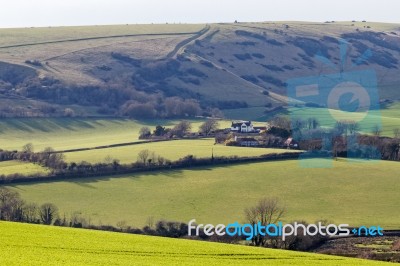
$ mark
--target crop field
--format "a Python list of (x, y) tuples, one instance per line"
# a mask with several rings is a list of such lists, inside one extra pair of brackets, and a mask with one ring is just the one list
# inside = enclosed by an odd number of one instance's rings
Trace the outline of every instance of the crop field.
[(66, 162), (78, 162), (85, 161), (92, 163), (104, 162), (105, 158), (109, 157), (120, 160), (120, 163), (131, 163), (136, 162), (138, 153), (142, 150), (146, 149), (169, 160), (174, 161), (189, 155), (193, 155), (199, 158), (210, 158), (214, 153), (214, 156), (236, 156), (240, 157), (251, 156), (257, 156), (274, 153), (297, 152), (292, 150), (280, 149), (252, 148), (244, 147), (230, 147), (222, 145), (214, 145), (215, 141), (214, 139), (202, 139), (198, 140), (181, 140), (162, 142), (152, 143), (103, 149), (66, 153)]
[[(149, 217), (186, 222), (194, 218), (203, 223), (225, 223), (243, 220), (243, 209), (257, 202), (262, 197), (278, 197), (286, 207), (288, 214), (284, 217), (284, 221), (303, 220), (313, 222), (324, 219), (338, 223), (347, 223), (353, 226), (362, 225), (379, 225), (387, 229), (400, 227), (400, 212), (398, 206), (398, 194), (400, 187), (397, 162), (363, 162), (339, 160), (333, 162), (333, 168), (317, 169), (300, 168), (298, 160), (246, 164), (228, 166), (195, 168), (184, 170), (164, 171), (121, 176), (67, 180), (54, 182), (21, 184), (12, 186), (26, 201), (40, 203), (51, 202), (57, 205), (62, 213), (69, 214), (77, 211), (93, 223), (114, 224), (123, 220), (130, 225), (138, 227), (144, 226)], [(317, 161), (317, 163), (326, 163), (329, 161)]]
[(31, 163), (27, 163), (16, 161), (6, 161), (4, 162), (0, 162), (0, 175), (7, 175), (16, 173), (25, 174), (25, 175), (30, 174), (43, 173), (47, 173), (47, 169), (38, 165)]
[(372, 265), (391, 265), (387, 263), (306, 253), (258, 248), (244, 246), (165, 238), (85, 230), (3, 222), (0, 222), (0, 230), (2, 234), (2, 240), (0, 244), (0, 260), (2, 265), (119, 265), (228, 265), (281, 265)]
[[(32, 143), (36, 152), (50, 146), (56, 150), (60, 150), (80, 148), (88, 148), (97, 146), (138, 141), (139, 129), (144, 126), (149, 126), (153, 131), (156, 125), (161, 125), (171, 127), (179, 121), (165, 120), (138, 121), (126, 119), (111, 119), (49, 118), (22, 119), (2, 119), (0, 122), (0, 148), (6, 150), (21, 150), (22, 146), (28, 143)], [(204, 121), (200, 120), (192, 120), (192, 131), (197, 131), (199, 126)], [(220, 121), (220, 128), (230, 126), (230, 121)]]

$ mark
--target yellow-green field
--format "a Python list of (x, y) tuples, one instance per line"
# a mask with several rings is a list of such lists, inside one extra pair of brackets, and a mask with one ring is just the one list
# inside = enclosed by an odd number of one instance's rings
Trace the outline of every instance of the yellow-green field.
[(17, 173), (26, 175), (29, 174), (43, 173), (44, 174), (48, 172), (48, 169), (44, 168), (41, 166), (31, 163), (27, 163), (16, 161), (6, 161), (4, 162), (0, 162), (0, 175), (6, 175), (13, 174)]
[(258, 156), (273, 153), (298, 152), (293, 150), (279, 149), (253, 148), (243, 147), (232, 147), (221, 145), (214, 145), (215, 141), (214, 139), (202, 139), (198, 140), (180, 140), (164, 142), (151, 143), (147, 143), (139, 145), (127, 146), (112, 148), (92, 150), (78, 152), (66, 153), (66, 161), (71, 162), (75, 162), (86, 161), (92, 163), (104, 162), (106, 157), (109, 156), (114, 159), (119, 159), (121, 163), (131, 163), (136, 162), (138, 153), (142, 150), (147, 149), (152, 152), (165, 158), (173, 161), (184, 157), (190, 154), (195, 156), (198, 158), (210, 158), (214, 153), (214, 156), (236, 156), (240, 157), (249, 156)]
[(297, 252), (249, 247), (244, 246), (165, 238), (77, 229), (52, 227), (47, 226), (0, 222), (0, 231), (2, 235), (0, 246), (0, 264), (5, 265), (127, 265), (328, 265), (391, 265), (387, 263), (339, 257)]
[[(34, 144), (35, 151), (39, 151), (49, 146), (57, 150), (94, 147), (97, 146), (138, 141), (140, 127), (147, 126), (154, 130), (156, 125), (161, 125), (171, 127), (179, 121), (173, 120), (162, 120), (140, 121), (125, 119), (103, 119), (65, 118), (39, 118), (31, 119), (27, 118), (25, 119), (2, 119), (0, 122), (0, 148), (6, 150), (21, 150), (23, 145), (30, 143)], [(192, 131), (198, 131), (198, 127), (204, 121), (200, 120), (192, 120)], [(221, 128), (230, 126), (230, 121), (220, 121)]]
[(311, 222), (318, 220), (328, 220), (337, 223), (347, 223), (352, 226), (367, 225), (379, 225), (387, 229), (395, 229), (400, 227), (400, 213), (398, 205), (400, 187), (399, 162), (374, 162), (364, 163), (340, 160), (333, 162), (333, 168), (319, 169), (300, 168), (298, 160), (292, 160), (213, 167), (205, 167), (180, 170), (141, 173), (122, 176), (79, 179), (51, 182), (21, 184), (10, 187), (19, 192), (24, 200), (39, 203), (52, 202), (59, 207), (61, 214), (69, 215), (75, 211), (81, 212), (83, 217), (95, 224), (115, 224), (119, 221), (125, 220), (128, 225), (143, 227), (149, 217), (186, 222), (195, 219), (202, 223), (226, 223), (243, 220), (243, 209), (254, 204), (262, 197), (278, 197), (286, 207), (288, 213), (284, 218), (285, 222), (304, 220)]

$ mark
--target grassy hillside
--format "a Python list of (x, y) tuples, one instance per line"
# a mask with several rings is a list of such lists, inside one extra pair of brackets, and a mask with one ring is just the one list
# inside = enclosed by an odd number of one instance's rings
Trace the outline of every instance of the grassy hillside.
[(378, 162), (360, 163), (341, 160), (333, 162), (333, 168), (323, 169), (313, 169), (301, 168), (297, 160), (288, 161), (259, 163), (229, 166), (197, 168), (192, 169), (139, 174), (108, 178), (75, 179), (71, 181), (65, 181), (14, 185), (12, 188), (18, 191), (25, 200), (38, 203), (51, 202), (59, 206), (61, 213), (69, 214), (75, 211), (80, 212), (93, 223), (115, 224), (122, 219), (132, 226), (143, 226), (148, 218), (175, 220), (187, 222), (195, 217), (199, 222), (212, 223), (242, 221), (244, 208), (255, 203), (261, 198), (267, 196), (280, 198), (287, 208), (286, 221), (305, 220), (311, 222), (322, 219), (326, 219), (339, 223), (348, 223), (353, 226), (366, 224), (370, 225), (377, 224), (386, 228), (399, 228), (400, 214), (398, 207), (398, 193), (400, 189), (397, 162)]
[(147, 149), (167, 159), (174, 161), (184, 157), (187, 155), (193, 155), (199, 158), (210, 158), (214, 153), (214, 156), (237, 156), (241, 157), (246, 156), (259, 156), (264, 154), (289, 152), (285, 149), (276, 149), (237, 147), (230, 147), (222, 145), (214, 145), (215, 141), (214, 139), (202, 139), (198, 140), (180, 140), (174, 141), (153, 143), (141, 145), (136, 145), (105, 149), (93, 150), (69, 153), (66, 153), (66, 161), (71, 162), (75, 162), (86, 161), (92, 163), (103, 162), (108, 155), (114, 159), (119, 159), (121, 163), (131, 163), (136, 161), (138, 153), (142, 150)]
[[(138, 121), (126, 119), (100, 119), (58, 118), (45, 119), (47, 118), (31, 119), (4, 119), (0, 120), (0, 148), (7, 150), (21, 150), (22, 146), (29, 142), (34, 145), (35, 151), (39, 151), (46, 147), (50, 146), (57, 150), (61, 150), (77, 148), (93, 147), (97, 146), (138, 141), (139, 129), (144, 126), (148, 126), (153, 130), (157, 124), (169, 127), (173, 127), (177, 122), (176, 120), (160, 120)], [(202, 122), (202, 120), (192, 120), (192, 131), (198, 131), (198, 127)], [(220, 124), (221, 128), (230, 126), (230, 122), (221, 120)]]
[[(400, 33), (398, 24), (391, 24), (364, 22), (309, 23), (303, 22), (265, 22), (259, 23), (215, 24), (207, 25), (132, 25), (52, 28), (0, 29), (0, 79), (6, 83), (0, 95), (0, 100), (10, 100), (17, 103), (32, 100), (54, 104), (68, 105), (79, 104), (89, 109), (86, 114), (116, 99), (107, 97), (89, 107), (90, 94), (84, 94), (66, 99), (58, 94), (53, 95), (51, 91), (56, 90), (61, 86), (44, 82), (48, 77), (78, 86), (90, 86), (93, 91), (98, 87), (117, 88), (122, 94), (118, 96), (128, 100), (138, 100), (137, 97), (128, 98), (121, 92), (128, 87), (149, 95), (178, 96), (185, 98), (195, 98), (207, 106), (213, 105), (223, 109), (241, 107), (237, 102), (247, 105), (252, 113), (257, 108), (265, 108), (266, 103), (277, 106), (285, 103), (286, 87), (287, 80), (300, 77), (317, 76), (323, 73), (334, 73), (339, 71), (340, 59), (339, 39), (346, 39), (349, 44), (349, 52), (344, 67), (345, 71), (370, 69), (377, 73), (381, 99), (400, 99), (398, 74), (400, 55), (399, 37)], [(45, 92), (38, 92), (38, 87), (26, 89), (12, 89), (23, 85), (24, 78), (37, 76)], [(368, 49), (372, 50), (372, 55), (365, 64), (353, 68), (353, 63)], [(333, 69), (315, 58), (315, 54), (323, 54), (337, 69)], [(40, 108), (33, 103), (31, 109), (25, 110), (29, 114)], [(123, 105), (118, 101), (117, 106), (110, 104), (115, 112)], [(261, 117), (263, 113), (258, 110), (256, 116)], [(14, 111), (4, 113), (11, 114), (19, 113)], [(36, 59), (38, 64), (31, 64)], [(63, 108), (57, 105), (58, 111)]]
[(133, 265), (248, 265), (301, 265), (390, 265), (386, 263), (305, 253), (276, 250), (186, 240), (182, 240), (104, 232), (23, 224), (0, 222), (0, 229), (3, 233), (0, 245), (0, 257), (3, 265)]
[(40, 173), (44, 173), (48, 172), (48, 170), (38, 165), (31, 163), (25, 163), (17, 161), (6, 161), (4, 162), (0, 162), (0, 175), (2, 174), (7, 175), (11, 174), (18, 173), (26, 175)]

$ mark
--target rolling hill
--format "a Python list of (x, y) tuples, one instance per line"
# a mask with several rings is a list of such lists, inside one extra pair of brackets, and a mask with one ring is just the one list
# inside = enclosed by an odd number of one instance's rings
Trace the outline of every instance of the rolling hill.
[(3, 265), (116, 265), (266, 265), (318, 265), (391, 265), (387, 263), (306, 253), (266, 249), (224, 244), (211, 243), (198, 241), (183, 240), (105, 232), (24, 224), (0, 222), (0, 230), (2, 234), (2, 240), (0, 244), (0, 260)]
[[(377, 73), (381, 99), (400, 100), (398, 71), (400, 56), (400, 25), (363, 22), (308, 23), (302, 22), (265, 22), (261, 23), (246, 23), (199, 25), (178, 24), (164, 25), (132, 25), (44, 28), (0, 29), (0, 101), (9, 107), (1, 110), (4, 115), (36, 115), (49, 112), (47, 103), (53, 105), (53, 115), (60, 115), (65, 107), (74, 109), (78, 115), (121, 114), (121, 108), (127, 101), (142, 102), (156, 102), (155, 97), (177, 97), (200, 100), (202, 107), (217, 107), (221, 109), (257, 108), (261, 118), (266, 106), (273, 107), (285, 104), (286, 84), (287, 79), (337, 72), (341, 63), (338, 39), (345, 39), (350, 46), (344, 65), (345, 71), (371, 69)], [(355, 68), (351, 66), (368, 48), (372, 52), (368, 60)], [(317, 54), (324, 56), (332, 63), (333, 69), (316, 59)]]

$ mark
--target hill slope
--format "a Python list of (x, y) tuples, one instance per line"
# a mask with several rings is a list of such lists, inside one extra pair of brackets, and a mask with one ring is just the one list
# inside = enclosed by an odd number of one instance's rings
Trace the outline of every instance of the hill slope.
[(185, 240), (181, 240), (144, 236), (94, 231), (23, 224), (0, 222), (0, 229), (2, 233), (2, 240), (0, 244), (0, 260), (3, 265), (130, 265), (244, 265), (297, 265), (390, 265), (385, 263), (312, 254), (229, 245)]
[[(267, 23), (247, 23), (200, 25), (134, 25), (17, 29), (0, 29), (0, 58), (0, 102), (15, 103), (19, 106), (30, 105), (30, 110), (23, 109), (28, 115), (43, 112), (43, 101), (51, 103), (57, 107), (74, 104), (89, 106), (103, 107), (102, 112), (114, 114), (121, 110), (121, 106), (129, 100), (137, 102), (157, 102), (156, 98), (177, 96), (199, 100), (203, 107), (209, 106), (221, 108), (264, 107), (267, 103), (277, 107), (285, 102), (285, 83), (289, 78), (311, 76), (339, 71), (341, 65), (339, 39), (345, 39), (350, 46), (344, 65), (344, 71), (370, 69), (377, 71), (381, 99), (400, 99), (398, 70), (400, 57), (400, 25), (373, 23), (303, 23), (299, 22)], [(372, 52), (371, 58), (355, 68), (351, 66), (369, 48)], [(319, 53), (332, 62), (334, 70), (314, 57)]]

